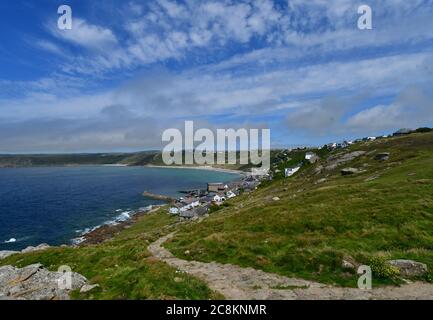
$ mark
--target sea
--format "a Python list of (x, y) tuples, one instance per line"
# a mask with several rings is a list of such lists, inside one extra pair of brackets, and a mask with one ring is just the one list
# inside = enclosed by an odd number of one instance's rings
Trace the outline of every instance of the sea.
[(95, 228), (105, 224), (115, 224), (129, 219), (139, 210), (144, 210), (163, 202), (147, 198), (142, 195), (143, 191), (175, 197), (181, 195), (180, 191), (206, 188), (206, 182), (229, 182), (238, 178), (239, 174), (207, 170), (118, 166), (76, 166), (74, 167), (39, 167), (17, 168), (0, 168), (0, 250), (18, 250), (43, 243), (51, 245), (71, 244), (78, 241), (87, 233)]

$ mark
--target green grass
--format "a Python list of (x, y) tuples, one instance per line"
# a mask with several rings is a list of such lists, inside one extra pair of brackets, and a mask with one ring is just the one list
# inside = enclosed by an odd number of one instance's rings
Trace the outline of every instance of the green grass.
[(50, 270), (55, 270), (62, 265), (68, 265), (74, 271), (84, 275), (93, 283), (98, 283), (100, 287), (84, 295), (74, 292), (72, 298), (79, 299), (206, 299), (220, 298), (220, 296), (211, 291), (202, 281), (183, 273), (179, 273), (166, 264), (151, 257), (147, 249), (148, 244), (170, 230), (170, 225), (176, 220), (163, 212), (142, 217), (136, 224), (122, 232), (112, 240), (99, 245), (85, 246), (78, 248), (53, 248), (45, 251), (13, 256), (0, 261), (1, 266), (10, 264), (20, 267), (35, 263), (41, 263)]
[[(278, 179), (262, 187), (253, 195), (247, 195), (234, 199), (231, 206), (220, 211), (201, 223), (183, 226), (181, 232), (166, 245), (177, 257), (212, 262), (231, 263), (246, 267), (252, 267), (289, 276), (293, 276), (346, 286), (356, 286), (357, 275), (341, 268), (342, 257), (349, 256), (358, 262), (366, 264), (375, 256), (382, 256), (387, 259), (406, 258), (424, 262), (433, 270), (433, 134), (414, 134), (406, 137), (388, 139), (351, 146), (353, 150), (375, 151), (343, 166), (365, 168), (366, 172), (355, 176), (341, 177), (339, 169), (318, 175), (312, 173), (313, 166), (309, 166), (293, 178)], [(390, 160), (383, 162), (373, 160), (374, 153), (388, 150), (391, 154)], [(395, 278), (375, 278), (377, 284), (395, 282)], [(320, 184), (313, 183), (327, 175), (327, 182)], [(376, 179), (368, 182), (364, 180), (374, 175), (381, 175)], [(273, 196), (279, 196), (281, 201), (272, 201)], [(184, 256), (185, 249), (190, 251), (189, 256)]]

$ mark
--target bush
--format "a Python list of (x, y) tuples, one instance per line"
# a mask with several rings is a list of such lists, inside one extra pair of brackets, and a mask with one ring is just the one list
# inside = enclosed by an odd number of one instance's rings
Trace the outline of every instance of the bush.
[(369, 260), (369, 265), (371, 268), (373, 275), (379, 278), (385, 279), (386, 278), (393, 278), (399, 275), (399, 270), (395, 267), (386, 262), (386, 259), (382, 257), (371, 257)]
[(429, 270), (425, 275), (425, 281), (430, 282), (428, 283), (433, 283), (433, 271), (431, 270)]

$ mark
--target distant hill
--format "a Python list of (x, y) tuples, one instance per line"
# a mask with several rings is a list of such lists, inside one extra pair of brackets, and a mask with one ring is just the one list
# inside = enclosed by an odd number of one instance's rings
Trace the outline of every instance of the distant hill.
[[(142, 166), (150, 165), (157, 166), (164, 166), (161, 151), (141, 151), (143, 152), (127, 153), (97, 153), (75, 154), (45, 154), (15, 155), (0, 155), (0, 167), (22, 167), (45, 166), (67, 166), (90, 165), (115, 165)], [(247, 170), (253, 166), (248, 164), (244, 165), (239, 163), (239, 154), (237, 151), (237, 156), (238, 164), (213, 165), (217, 167), (236, 170)], [(279, 153), (278, 149), (271, 152), (271, 157)], [(226, 152), (226, 158), (228, 157)]]
[(128, 153), (106, 153), (84, 154), (46, 154), (24, 155), (0, 155), (0, 167), (18, 167), (41, 166), (62, 166), (85, 165), (119, 164), (132, 165), (159, 164), (159, 162), (154, 160), (158, 153), (157, 151), (146, 151), (148, 152)]

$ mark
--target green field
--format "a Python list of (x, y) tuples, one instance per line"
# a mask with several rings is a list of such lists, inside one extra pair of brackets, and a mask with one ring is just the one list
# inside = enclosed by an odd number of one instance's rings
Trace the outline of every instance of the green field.
[(101, 286), (84, 295), (74, 292), (72, 297), (78, 299), (211, 299), (222, 298), (216, 293), (211, 291), (203, 282), (184, 273), (179, 273), (172, 267), (151, 257), (146, 247), (165, 232), (170, 231), (170, 226), (176, 219), (167, 215), (165, 211), (142, 217), (130, 228), (123, 231), (113, 239), (98, 245), (92, 245), (76, 248), (52, 248), (44, 251), (12, 256), (0, 261), (0, 265), (6, 265), (10, 264), (20, 267), (35, 263), (40, 263), (50, 270), (55, 271), (62, 265), (69, 265), (73, 271), (82, 274), (92, 283), (96, 283)]

